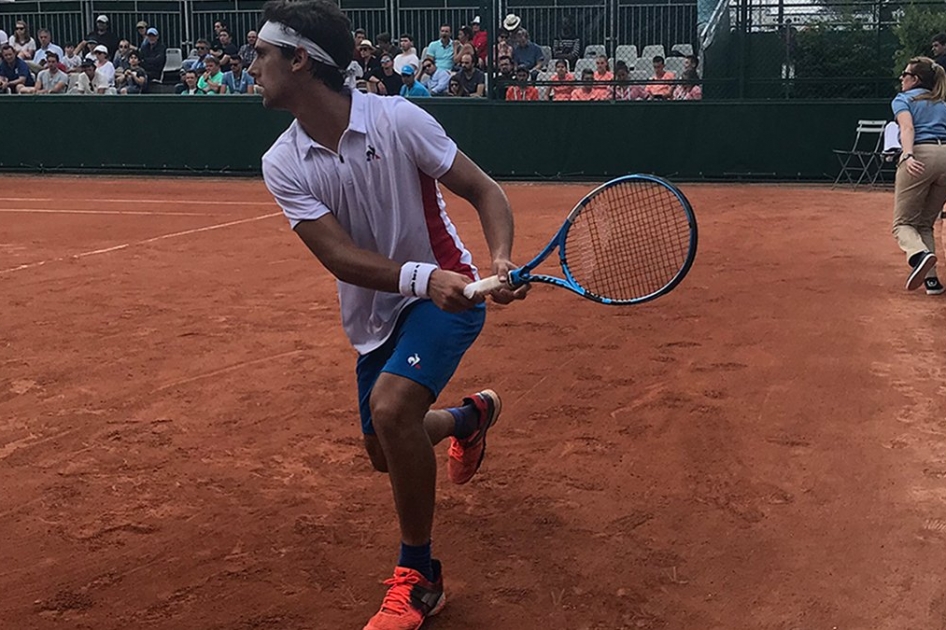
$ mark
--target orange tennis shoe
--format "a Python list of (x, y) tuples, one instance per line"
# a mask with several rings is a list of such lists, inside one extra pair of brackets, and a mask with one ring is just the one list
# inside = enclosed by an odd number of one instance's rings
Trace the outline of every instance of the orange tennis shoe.
[(433, 559), (432, 563), (437, 580), (431, 583), (418, 571), (404, 567), (395, 567), (394, 577), (384, 582), (389, 587), (378, 613), (371, 618), (363, 630), (418, 630), (427, 617), (437, 614), (446, 603), (443, 586), (441, 562)]
[(486, 443), (486, 434), (489, 428), (497, 422), (502, 408), (501, 398), (494, 391), (487, 389), (464, 399), (463, 404), (472, 403), (479, 412), (479, 420), (477, 428), (471, 436), (461, 440), (451, 437), (451, 441), (448, 451), (448, 477), (454, 484), (465, 484), (472, 478), (479, 469), (485, 455)]

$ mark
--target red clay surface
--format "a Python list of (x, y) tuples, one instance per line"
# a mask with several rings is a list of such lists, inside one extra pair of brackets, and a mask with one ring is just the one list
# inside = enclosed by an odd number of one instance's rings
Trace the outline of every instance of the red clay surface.
[[(430, 630), (749, 629), (946, 629), (946, 403), (945, 299), (902, 291), (906, 267), (888, 231), (892, 194), (758, 186), (684, 186), (699, 216), (702, 242), (694, 270), (677, 291), (646, 306), (610, 309), (540, 285), (525, 304), (491, 308), (486, 328), (441, 402), (448, 404), (485, 385), (501, 391), (506, 406), (482, 471), (467, 487), (439, 483), (435, 550), (444, 563), (449, 604)], [(354, 355), (340, 329), (333, 281), (289, 230), (260, 182), (2, 177), (0, 192), (0, 629), (355, 629), (376, 610), (395, 559), (398, 538), (388, 480), (371, 470), (361, 447), (354, 394)], [(518, 258), (526, 259), (546, 240), (587, 186), (505, 186), (518, 216)], [(452, 216), (482, 265), (485, 246), (472, 209), (448, 195)]]

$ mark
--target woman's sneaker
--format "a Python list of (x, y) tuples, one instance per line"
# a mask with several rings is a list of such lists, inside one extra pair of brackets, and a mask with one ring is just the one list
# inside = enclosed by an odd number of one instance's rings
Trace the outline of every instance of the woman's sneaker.
[(946, 288), (940, 282), (937, 277), (929, 277), (924, 280), (925, 289), (927, 295), (940, 295), (946, 292)]

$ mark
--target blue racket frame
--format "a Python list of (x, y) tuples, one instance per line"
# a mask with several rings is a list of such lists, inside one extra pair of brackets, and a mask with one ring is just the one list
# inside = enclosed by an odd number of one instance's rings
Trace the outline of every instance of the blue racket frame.
[[(675, 288), (683, 279), (690, 269), (695, 259), (698, 240), (698, 229), (695, 215), (689, 202), (683, 194), (667, 180), (656, 176), (643, 174), (634, 174), (617, 178), (603, 184), (586, 195), (569, 214), (565, 222), (545, 248), (529, 263), (508, 273), (511, 286), (519, 286), (526, 283), (536, 282), (554, 285), (571, 291), (587, 299), (607, 305), (628, 305), (644, 303), (666, 294)], [(672, 279), (664, 286), (651, 294), (628, 300), (618, 300), (600, 296), (584, 288), (574, 279), (568, 266), (565, 248), (566, 237), (576, 218), (590, 201), (602, 191), (629, 181), (644, 181), (659, 184), (674, 194), (681, 204), (687, 218), (690, 230), (689, 248), (684, 263)], [(559, 261), (565, 277), (560, 278), (543, 274), (532, 274), (531, 271), (545, 261), (556, 248), (559, 250)]]

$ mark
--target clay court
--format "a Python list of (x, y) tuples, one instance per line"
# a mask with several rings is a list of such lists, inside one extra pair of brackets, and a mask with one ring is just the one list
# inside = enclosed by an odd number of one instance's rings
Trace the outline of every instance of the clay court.
[[(753, 629), (893, 630), (946, 628), (946, 388), (946, 299), (902, 290), (907, 268), (888, 230), (892, 193), (832, 191), (825, 187), (683, 185), (700, 220), (700, 250), (691, 274), (671, 295), (638, 307), (606, 307), (539, 285), (524, 304), (490, 308), (486, 328), (440, 402), (448, 405), (484, 385), (500, 391), (506, 405), (482, 470), (468, 486), (450, 486), (441, 469), (434, 543), (445, 569), (448, 606), (425, 626), (432, 630)], [(371, 469), (362, 449), (356, 413), (354, 355), (340, 327), (333, 281), (294, 236), (260, 180), (52, 178), (0, 177), (0, 629), (358, 630), (377, 609), (396, 558), (398, 536), (388, 482)], [(517, 258), (524, 261), (543, 245), (588, 185), (506, 185), (517, 219)], [(450, 216), (483, 267), (486, 248), (472, 209), (448, 194)]]

